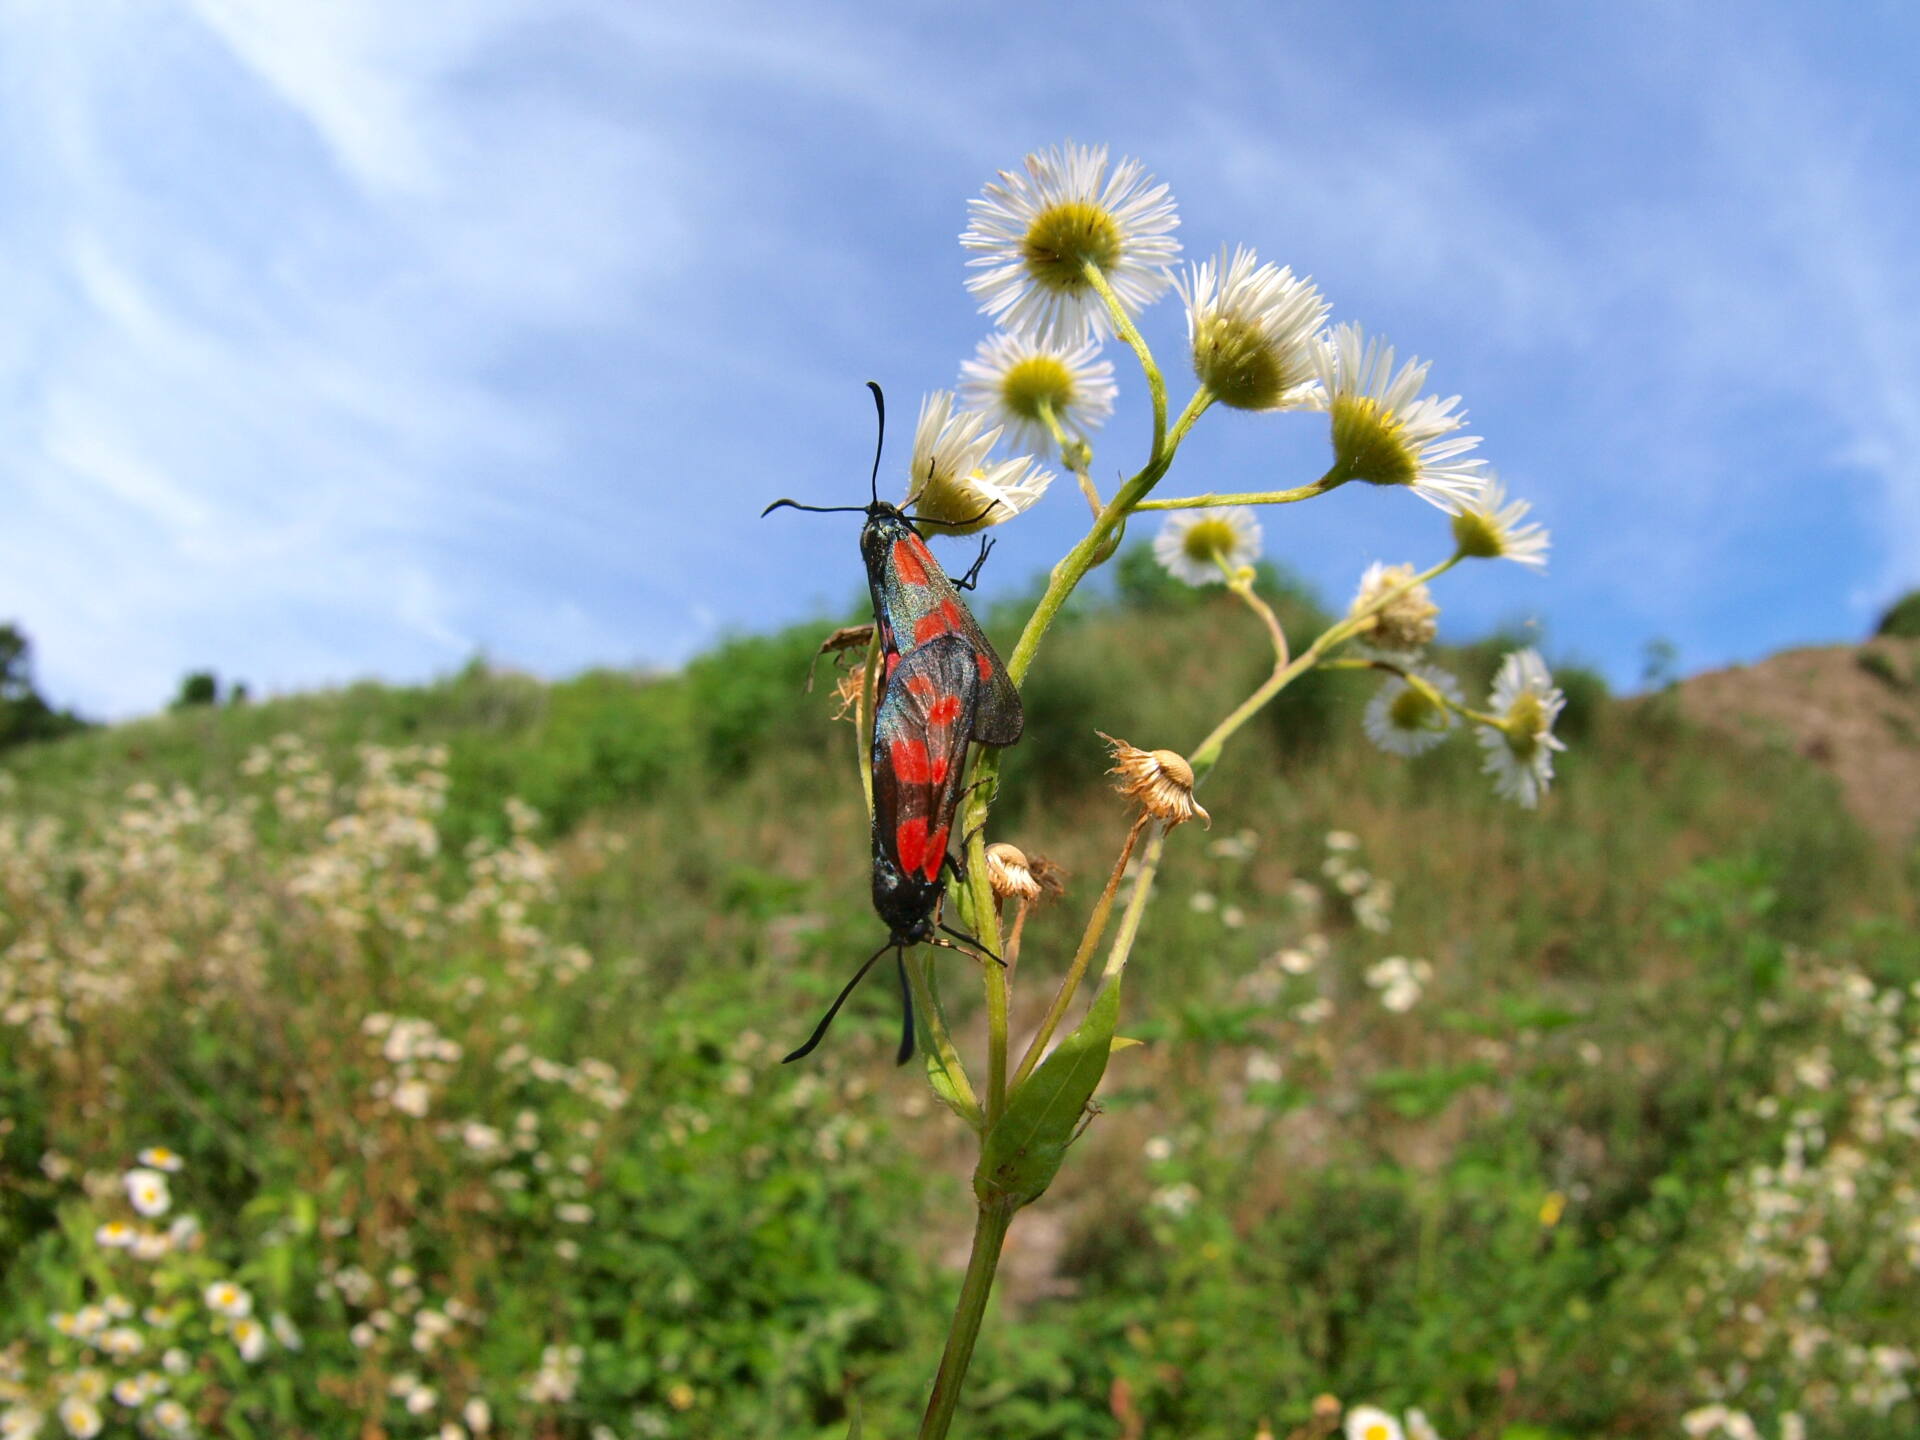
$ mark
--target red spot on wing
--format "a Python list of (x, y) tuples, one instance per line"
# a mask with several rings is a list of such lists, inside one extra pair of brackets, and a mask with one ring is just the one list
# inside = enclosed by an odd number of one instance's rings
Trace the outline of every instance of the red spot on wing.
[(949, 725), (960, 716), (961, 704), (959, 697), (948, 695), (935, 700), (929, 707), (927, 717), (928, 726)]
[(957, 602), (951, 598), (942, 601), (941, 613), (949, 628), (956, 633), (964, 633), (966, 626), (965, 616)]
[[(928, 847), (927, 824), (925, 817), (912, 817), (901, 822), (896, 829), (895, 843), (900, 865), (905, 872), (912, 874), (922, 869), (926, 861)], [(936, 856), (943, 854), (943, 849), (934, 852)], [(941, 831), (943, 847), (945, 831)]]
[(896, 649), (887, 653), (885, 659), (885, 668), (886, 678), (890, 680), (895, 670), (901, 662), (902, 657)]
[(890, 745), (890, 762), (897, 784), (928, 784), (931, 776), (928, 750), (924, 742), (916, 738), (894, 739)]
[(917, 673), (908, 677), (904, 684), (909, 692), (923, 699), (929, 699), (937, 695), (937, 687), (932, 678), (924, 674)]
[(927, 840), (924, 861), (924, 873), (929, 880), (937, 880), (944, 860), (949, 831), (949, 827), (942, 827)]
[(928, 612), (917, 621), (914, 628), (914, 640), (916, 645), (923, 644), (936, 637), (949, 632), (953, 626), (943, 609)]
[(931, 556), (922, 543), (915, 539), (901, 538), (894, 545), (892, 555), (896, 579), (903, 584), (923, 587), (929, 583), (928, 565), (931, 561)]
[(980, 678), (984, 682), (990, 681), (993, 673), (993, 664), (991, 659), (985, 652), (975, 651), (975, 659)]
[(930, 775), (931, 783), (936, 787), (944, 785), (949, 771), (949, 758), (944, 754), (931, 757), (930, 764)]

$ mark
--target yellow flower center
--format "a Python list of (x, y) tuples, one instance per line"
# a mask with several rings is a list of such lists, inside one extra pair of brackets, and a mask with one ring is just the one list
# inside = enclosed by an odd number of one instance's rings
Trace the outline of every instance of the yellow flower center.
[(1001, 401), (1008, 411), (1027, 420), (1042, 421), (1042, 406), (1050, 407), (1057, 419), (1074, 404), (1075, 392), (1072, 372), (1061, 360), (1051, 355), (1033, 355), (1010, 366), (1000, 382)]
[(1390, 1430), (1386, 1425), (1379, 1422), (1373, 1422), (1365, 1427), (1363, 1434), (1364, 1440), (1390, 1440)]
[(1502, 533), (1487, 516), (1468, 510), (1452, 518), (1452, 530), (1459, 553), (1470, 558), (1497, 558), (1505, 553), (1505, 542)]
[(1047, 209), (1034, 220), (1021, 244), (1028, 272), (1040, 285), (1059, 291), (1077, 291), (1088, 287), (1083, 266), (1088, 260), (1105, 270), (1111, 267), (1121, 254), (1121, 231), (1110, 213), (1093, 203), (1072, 200)]
[(1388, 708), (1388, 719), (1396, 730), (1410, 732), (1441, 729), (1444, 721), (1444, 712), (1419, 690), (1410, 686), (1396, 696)]
[(1232, 526), (1223, 520), (1209, 518), (1200, 520), (1189, 527), (1182, 538), (1182, 550), (1187, 559), (1203, 563), (1226, 558), (1234, 548), (1237, 537)]
[(1369, 397), (1336, 396), (1331, 407), (1333, 445), (1337, 465), (1346, 472), (1346, 477), (1383, 485), (1411, 483), (1418, 471), (1417, 458), (1401, 438), (1404, 427)]
[(1546, 713), (1539, 696), (1528, 690), (1517, 697), (1509, 708), (1503, 727), (1509, 749), (1516, 758), (1523, 761), (1530, 761), (1540, 747), (1540, 740), (1548, 729)]
[(1275, 351), (1256, 325), (1237, 315), (1217, 315), (1202, 320), (1195, 328), (1193, 359), (1195, 374), (1221, 402), (1232, 407), (1250, 410), (1270, 409), (1303, 377), (1286, 374)]

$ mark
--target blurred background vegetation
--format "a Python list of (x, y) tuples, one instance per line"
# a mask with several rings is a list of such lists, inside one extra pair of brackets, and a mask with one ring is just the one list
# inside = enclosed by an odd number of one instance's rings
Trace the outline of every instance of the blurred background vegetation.
[[(871, 1435), (907, 1434), (942, 1338), (970, 1223), (965, 1145), (914, 1070), (894, 1071), (891, 987), (859, 995), (810, 1063), (777, 1064), (877, 937), (852, 731), (803, 680), (819, 639), (848, 613), (774, 635), (735, 637), (670, 677), (598, 671), (550, 686), (476, 662), (441, 683), (253, 701), (195, 675), (165, 716), (92, 729), (40, 702), (12, 630), (0, 782), (0, 1357), (0, 1406), (44, 1406), (105, 1381), (158, 1372), (207, 1435), (843, 1436), (857, 1394)], [(1250, 1436), (1306, 1425), (1316, 1394), (1421, 1409), (1448, 1438), (1679, 1434), (1680, 1417), (1716, 1401), (1753, 1414), (1770, 1440), (1797, 1413), (1818, 1434), (1910, 1437), (1920, 1206), (1911, 1170), (1920, 1066), (1912, 846), (1871, 843), (1822, 772), (1788, 747), (1738, 746), (1688, 723), (1670, 685), (1627, 700), (1565, 663), (1560, 781), (1537, 815), (1495, 800), (1469, 740), (1406, 763), (1374, 752), (1357, 724), (1373, 682), (1353, 672), (1308, 676), (1231, 749), (1204, 797), (1216, 823), (1178, 833), (1133, 968), (1124, 1029), (1148, 1043), (1116, 1057), (1094, 1122), (1053, 1191), (1019, 1220), (961, 1420), (974, 1437)], [(1265, 675), (1271, 657), (1230, 598), (1174, 584), (1137, 547), (1047, 641), (994, 833), (1067, 868), (1068, 897), (1029, 926), (1014, 1026), (1033, 1026), (1126, 824), (1095, 728), (1150, 746), (1188, 747)], [(224, 1278), (285, 1325), (250, 1359), (202, 1295)], [(121, 1175), (151, 1145), (179, 1152), (165, 1219), (131, 1212)], [(185, 1213), (200, 1229), (146, 1259), (95, 1238), (112, 1221), (152, 1230)], [(141, 1346), (114, 1359), (72, 1317), (121, 1298)], [(1472, 696), (1521, 634), (1441, 650)], [(1297, 637), (1324, 620), (1317, 599), (1272, 570), (1262, 583)], [(970, 1036), (974, 977), (960, 958), (944, 965), (945, 998)], [(1410, 1001), (1377, 967), (1420, 961)], [(100, 1400), (106, 1422), (128, 1427), (139, 1408)]]

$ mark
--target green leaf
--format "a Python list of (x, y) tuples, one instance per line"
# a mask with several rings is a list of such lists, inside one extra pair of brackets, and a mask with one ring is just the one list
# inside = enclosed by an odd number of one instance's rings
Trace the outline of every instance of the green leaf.
[(1124, 1049), (1144, 1045), (1144, 1041), (1138, 1038), (1115, 1035), (1110, 1042), (1110, 1053), (1117, 1053)]
[(976, 1194), (984, 1201), (1004, 1197), (1023, 1207), (1045, 1192), (1058, 1170), (1087, 1105), (1102, 1077), (1112, 1050), (1119, 1005), (1118, 977), (1103, 987), (1082, 1023), (1046, 1058), (1010, 1098), (1007, 1109), (987, 1135), (975, 1181)]
[(851, 1412), (850, 1426), (847, 1435), (847, 1440), (860, 1440), (863, 1432), (863, 1417), (857, 1394), (849, 1397)]

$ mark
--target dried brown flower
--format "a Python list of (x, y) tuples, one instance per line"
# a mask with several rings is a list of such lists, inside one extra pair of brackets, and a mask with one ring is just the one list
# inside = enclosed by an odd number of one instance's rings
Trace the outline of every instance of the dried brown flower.
[(1194, 773), (1188, 761), (1178, 753), (1168, 750), (1145, 751), (1097, 731), (1110, 744), (1115, 762), (1109, 772), (1123, 778), (1116, 788), (1123, 794), (1138, 801), (1148, 814), (1172, 827), (1198, 816), (1210, 827), (1210, 815), (1193, 797)]
[(1008, 842), (998, 842), (986, 847), (987, 874), (992, 892), (996, 899), (1004, 901), (1010, 898), (1029, 902), (1040, 898), (1041, 887), (1032, 874), (1028, 858), (1023, 851)]

